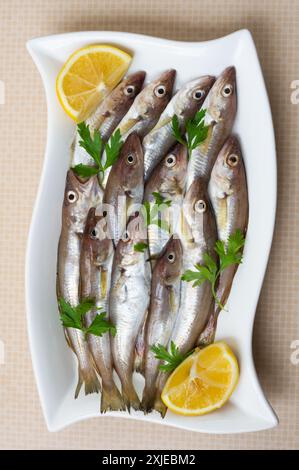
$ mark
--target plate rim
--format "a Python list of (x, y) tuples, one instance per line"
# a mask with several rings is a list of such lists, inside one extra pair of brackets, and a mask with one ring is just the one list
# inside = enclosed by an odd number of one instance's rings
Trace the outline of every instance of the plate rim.
[[(107, 42), (117, 42), (118, 39), (129, 38), (132, 42), (136, 41), (159, 44), (163, 43), (166, 47), (181, 48), (190, 48), (194, 49), (229, 40), (234, 36), (239, 39), (243, 36), (255, 55), (256, 61), (260, 76), (259, 80), (264, 87), (265, 104), (268, 106), (267, 113), (271, 123), (270, 135), (273, 158), (273, 184), (272, 189), (273, 193), (271, 223), (268, 233), (271, 237), (267, 246), (267, 252), (261, 278), (263, 282), (267, 267), (274, 233), (277, 199), (277, 169), (276, 148), (273, 122), (269, 99), (265, 82), (254, 41), (249, 30), (245, 29), (240, 29), (222, 37), (205, 41), (180, 41), (141, 34), (115, 31), (85, 31), (71, 32), (34, 38), (27, 41), (26, 46), (41, 76), (46, 95), (48, 123), (47, 128), (47, 137), (41, 174), (35, 199), (27, 241), (25, 268), (25, 288), (27, 327), (32, 363), (40, 400), (47, 427), (50, 432), (59, 430), (73, 423), (87, 419), (96, 415), (80, 417), (70, 420), (63, 425), (55, 425), (55, 416), (51, 419), (48, 414), (37, 364), (34, 344), (33, 332), (31, 327), (30, 276), (30, 261), (32, 249), (32, 239), (37, 221), (42, 189), (46, 178), (46, 171), (48, 158), (49, 140), (49, 119), (50, 109), (45, 73), (38, 57), (42, 53), (40, 48), (51, 40), (59, 44), (64, 39), (73, 37), (91, 40), (100, 35), (107, 35)], [(265, 427), (259, 428), (259, 430), (272, 428), (278, 424), (278, 418), (265, 396), (257, 376), (252, 354), (252, 345), (251, 348), (251, 358), (255, 381), (254, 386), (264, 401), (264, 406), (268, 408), (268, 420), (263, 416)], [(188, 430), (186, 426), (162, 420), (157, 421), (148, 417), (146, 421), (170, 426)], [(201, 430), (189, 429), (190, 431), (217, 434), (234, 433), (233, 431)], [(144, 420), (135, 415), (129, 417), (128, 413), (121, 415), (107, 415), (131, 419)], [(249, 334), (252, 344), (253, 330), (253, 324), (255, 319), (256, 311), (252, 315), (252, 326)], [(260, 296), (262, 284), (256, 295), (256, 306)], [(236, 430), (235, 433), (250, 432), (246, 430)]]

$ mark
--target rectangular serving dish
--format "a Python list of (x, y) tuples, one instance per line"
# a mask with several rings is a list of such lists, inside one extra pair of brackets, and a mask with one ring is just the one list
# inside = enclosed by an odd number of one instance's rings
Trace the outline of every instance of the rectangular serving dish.
[[(156, 412), (146, 416), (141, 412), (110, 412), (105, 415), (136, 419), (170, 425), (188, 430), (213, 433), (235, 433), (262, 430), (277, 425), (278, 419), (264, 396), (256, 374), (252, 353), (252, 332), (255, 312), (269, 256), (275, 219), (276, 201), (276, 158), (274, 134), (270, 108), (264, 81), (254, 43), (249, 30), (240, 30), (225, 37), (207, 42), (179, 42), (133, 34), (116, 32), (78, 32), (33, 39), (27, 43), (27, 47), (41, 75), (45, 89), (48, 109), (48, 130), (44, 165), (32, 219), (27, 248), (26, 271), (26, 297), (28, 330), (33, 366), (46, 423), (50, 431), (56, 431), (77, 421), (92, 417), (100, 417), (98, 395), (84, 396), (82, 392), (78, 399), (74, 401), (74, 393), (77, 377), (76, 359), (66, 344), (58, 313), (55, 288), (57, 247), (61, 226), (61, 212), (66, 172), (69, 165), (70, 146), (74, 131), (74, 123), (65, 115), (58, 102), (55, 91), (55, 79), (62, 65), (73, 51), (88, 44), (101, 43), (116, 45), (132, 53), (134, 57), (129, 71), (147, 70), (147, 82), (166, 68), (175, 68), (177, 72), (176, 88), (186, 81), (204, 74), (218, 75), (226, 66), (235, 65), (237, 73), (238, 111), (233, 131), (240, 139), (247, 172), (250, 214), (243, 264), (239, 268), (233, 284), (226, 311), (221, 314), (216, 338), (226, 341), (237, 355), (241, 371), (239, 384), (228, 403), (219, 410), (201, 417), (189, 417), (179, 416), (168, 411), (164, 420)], [(134, 378), (138, 390), (142, 389), (143, 379), (137, 374)]]

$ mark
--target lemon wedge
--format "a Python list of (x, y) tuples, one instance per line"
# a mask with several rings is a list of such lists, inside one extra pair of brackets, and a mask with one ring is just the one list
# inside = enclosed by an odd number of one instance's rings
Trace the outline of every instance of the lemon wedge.
[(113, 46), (107, 45), (91, 45), (83, 48), (76, 51), (71, 55), (63, 66), (57, 77), (56, 84), (56, 90), (58, 98), (64, 110), (71, 118), (77, 122), (82, 121), (87, 118), (103, 99), (120, 81), (128, 69), (131, 62), (132, 58), (129, 54)]
[(196, 416), (208, 413), (223, 406), (228, 400), (235, 388), (239, 377), (239, 369), (237, 359), (228, 345), (223, 342), (217, 342), (201, 350), (197, 350), (180, 364), (171, 375), (166, 383), (161, 396), (162, 400), (167, 407), (175, 413), (188, 416)]

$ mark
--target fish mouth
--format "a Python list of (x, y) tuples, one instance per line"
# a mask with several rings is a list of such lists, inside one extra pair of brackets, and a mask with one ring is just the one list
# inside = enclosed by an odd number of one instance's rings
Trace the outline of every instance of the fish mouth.
[(203, 76), (199, 78), (196, 84), (196, 86), (201, 86), (204, 88), (210, 89), (212, 87), (216, 80), (216, 77), (214, 76), (206, 75), (208, 76)]
[(161, 74), (157, 80), (157, 81), (162, 82), (163, 82), (171, 89), (172, 89), (176, 75), (176, 70), (174, 69), (168, 69)]
[(239, 155), (241, 151), (239, 142), (236, 136), (232, 135), (230, 136), (229, 136), (223, 146), (223, 152), (238, 154)]
[(236, 80), (236, 70), (234, 66), (229, 66), (222, 72), (219, 78), (226, 82), (234, 83)]
[(143, 83), (145, 79), (146, 73), (145, 71), (138, 71), (128, 76), (127, 79), (128, 83), (129, 83), (136, 86), (141, 88)]
[(76, 186), (80, 186), (85, 187), (87, 186), (89, 182), (93, 182), (95, 178), (91, 177), (84, 177), (86, 178), (81, 177), (77, 174), (75, 172), (73, 168), (70, 168), (68, 171), (67, 176), (70, 181)]

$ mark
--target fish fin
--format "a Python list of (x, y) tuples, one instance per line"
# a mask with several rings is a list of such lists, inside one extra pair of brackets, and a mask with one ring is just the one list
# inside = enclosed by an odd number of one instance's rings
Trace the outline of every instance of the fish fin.
[(87, 395), (93, 393), (98, 393), (101, 389), (100, 383), (96, 374), (95, 370), (91, 367), (86, 370), (81, 369), (79, 365), (78, 370), (78, 383), (75, 392), (75, 399), (77, 398), (80, 392), (81, 388), (84, 382), (85, 388), (85, 395)]
[(153, 405), (152, 401), (149, 400), (145, 398), (143, 398), (141, 404), (141, 409), (144, 413), (145, 414), (151, 413), (153, 410)]
[(158, 121), (156, 125), (153, 129), (152, 132), (157, 130), (165, 126), (171, 122), (172, 121), (172, 117), (169, 116), (165, 118), (160, 121), (160, 120)]
[(208, 346), (209, 345), (214, 342), (216, 333), (218, 316), (218, 312), (213, 309), (213, 310), (204, 329), (201, 333), (199, 337), (197, 342), (197, 346), (202, 347)]
[(122, 136), (126, 134), (128, 131), (132, 130), (132, 128), (141, 120), (139, 119), (133, 118), (128, 120), (122, 124), (119, 125), (118, 129), (119, 129)]
[(63, 328), (63, 332), (64, 332), (65, 339), (69, 348), (74, 352), (75, 352), (73, 347), (69, 339), (66, 328)]
[(198, 146), (202, 153), (203, 152), (205, 155), (208, 151), (209, 147), (213, 134), (214, 127), (216, 124), (215, 120), (214, 122), (213, 120), (209, 126), (208, 131), (208, 133), (206, 139)]
[(114, 411), (121, 410), (119, 411), (124, 411), (126, 410), (126, 406), (124, 400), (121, 395), (115, 384), (113, 382), (112, 387), (105, 387), (104, 384), (102, 388), (101, 403), (101, 413), (104, 413), (109, 410)]
[(127, 408), (129, 412), (132, 407), (135, 410), (140, 410), (141, 408), (141, 403), (132, 383), (128, 383), (122, 386), (122, 395), (125, 402)]
[(153, 394), (153, 390), (151, 387), (147, 386), (147, 383), (146, 383), (144, 388), (143, 393), (141, 404), (141, 408), (145, 415), (146, 414), (152, 412), (154, 406), (155, 398), (155, 389), (154, 387), (154, 392)]

